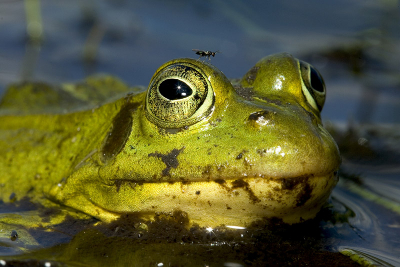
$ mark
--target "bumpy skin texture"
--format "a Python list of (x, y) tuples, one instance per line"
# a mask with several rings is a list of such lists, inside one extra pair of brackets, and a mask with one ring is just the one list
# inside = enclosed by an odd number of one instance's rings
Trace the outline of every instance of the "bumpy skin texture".
[[(303, 92), (299, 61), (287, 54), (277, 54), (262, 59), (239, 81), (231, 83), (222, 72), (209, 64), (191, 59), (177, 59), (166, 63), (157, 70), (150, 83), (150, 89), (164, 69), (176, 65), (190, 66), (203, 75), (210, 93), (204, 101), (204, 109), (182, 122), (178, 119), (171, 123), (153, 118), (146, 97), (146, 92), (130, 94), (113, 102), (87, 110), (55, 114), (5, 115), (0, 117), (0, 168), (2, 172), (0, 194), (3, 201), (26, 196), (40, 202), (43, 197), (76, 209), (105, 221), (111, 221), (126, 213), (135, 213), (151, 220), (155, 213), (179, 210), (187, 212), (190, 220), (204, 226), (229, 225), (245, 225), (255, 220), (267, 217), (277, 217), (288, 223), (294, 223), (314, 217), (326, 200), (336, 183), (340, 159), (338, 148), (330, 135), (322, 126), (319, 112), (307, 100)], [(157, 109), (169, 108), (167, 104), (159, 105)], [(2, 103), (2, 107), (11, 98), (6, 97)]]

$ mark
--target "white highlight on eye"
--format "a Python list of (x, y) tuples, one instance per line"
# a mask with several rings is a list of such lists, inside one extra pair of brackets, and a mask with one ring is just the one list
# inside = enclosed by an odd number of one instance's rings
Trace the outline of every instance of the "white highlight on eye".
[(211, 76), (208, 76), (208, 79), (210, 83), (211, 81)]
[[(183, 88), (182, 87), (179, 83), (177, 86), (177, 90), (179, 91)], [(186, 96), (188, 94), (184, 92), (181, 92), (182, 97), (183, 96)]]
[(281, 90), (282, 88), (283, 80), (284, 82), (285, 78), (283, 75), (279, 75), (276, 79), (274, 84), (273, 87), (276, 90)]

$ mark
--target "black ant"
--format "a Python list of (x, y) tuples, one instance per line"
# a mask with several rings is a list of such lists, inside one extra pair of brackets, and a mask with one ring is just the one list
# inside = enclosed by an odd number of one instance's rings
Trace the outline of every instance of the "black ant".
[(192, 49), (193, 52), (194, 50), (196, 54), (200, 56), (199, 59), (202, 57), (208, 57), (208, 60), (210, 60), (210, 56), (216, 57), (215, 56), (216, 53), (222, 53), (219, 51), (214, 51), (216, 52), (208, 51), (204, 51), (196, 49)]

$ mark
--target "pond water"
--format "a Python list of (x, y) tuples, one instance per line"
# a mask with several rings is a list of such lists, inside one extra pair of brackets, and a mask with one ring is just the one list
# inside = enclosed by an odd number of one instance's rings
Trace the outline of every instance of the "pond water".
[[(250, 4), (246, 1), (170, 1), (150, 0), (146, 1), (102, 0), (37, 1), (41, 9), (42, 36), (34, 15), (25, 12), (24, 1), (0, 1), (0, 96), (8, 84), (23, 81), (42, 81), (55, 84), (80, 80), (90, 74), (107, 73), (117, 76), (130, 85), (147, 85), (156, 69), (170, 59), (182, 57), (197, 57), (191, 49), (222, 51), (210, 61), (230, 78), (240, 78), (261, 58), (272, 53), (287, 52), (314, 65), (323, 74), (328, 92), (322, 118), (339, 145), (343, 159), (338, 186), (334, 189), (329, 204), (314, 221), (298, 226), (269, 229), (255, 227), (246, 230), (216, 229), (212, 232), (195, 234), (182, 241), (182, 231), (173, 228), (167, 242), (156, 242), (148, 236), (147, 245), (129, 242), (129, 236), (141, 234), (134, 231), (111, 239), (109, 233), (103, 229), (91, 229), (89, 234), (82, 232), (70, 244), (56, 245), (69, 242), (76, 233), (66, 233), (47, 237), (37, 234), (45, 250), (19, 259), (37, 261), (44, 266), (49, 259), (52, 264), (89, 264), (142, 262), (151, 266), (195, 264), (202, 266), (240, 266), (270, 262), (272, 266), (289, 260), (294, 265), (319, 264), (327, 257), (334, 259), (332, 265), (353, 264), (339, 254), (323, 254), (345, 250), (356, 252), (384, 266), (400, 266), (400, 24), (400, 2), (393, 0), (371, 1), (258, 1)], [(90, 239), (92, 244), (110, 243), (109, 251), (94, 252), (90, 244), (83, 241)], [(139, 251), (139, 247), (143, 253), (121, 259), (120, 255), (128, 251)], [(13, 255), (13, 250), (0, 250), (0, 257)], [(3, 206), (0, 212), (10, 212), (12, 208)], [(82, 248), (82, 254), (74, 251), (76, 247)], [(186, 244), (173, 243), (172, 238)], [(27, 24), (32, 35), (27, 35)], [(108, 260), (99, 256), (108, 254)], [(200, 235), (203, 241), (195, 242)]]

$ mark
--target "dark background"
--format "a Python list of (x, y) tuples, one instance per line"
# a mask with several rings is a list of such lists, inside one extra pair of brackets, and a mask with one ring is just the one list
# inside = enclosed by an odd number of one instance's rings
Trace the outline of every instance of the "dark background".
[[(181, 0), (169, 1), (154, 0), (140, 1), (114, 0), (72, 0), (64, 1), (42, 0), (1, 0), (0, 5), (0, 94), (8, 84), (25, 80), (40, 80), (55, 84), (80, 80), (92, 73), (110, 73), (119, 77), (130, 85), (147, 85), (155, 70), (163, 63), (174, 58), (185, 57), (197, 57), (190, 49), (217, 50), (223, 52), (212, 59), (212, 63), (225, 73), (228, 78), (239, 78), (261, 58), (272, 53), (288, 52), (313, 64), (323, 74), (328, 90), (328, 97), (322, 118), (345, 124), (350, 120), (363, 123), (400, 123), (400, 44), (399, 1), (386, 0), (378, 1), (359, 0), (319, 1), (277, 1), (206, 1), (202, 0), (188, 1)], [(30, 18), (40, 11), (43, 34), (27, 31), (27, 27), (35, 30), (35, 19)], [(40, 9), (34, 9), (35, 3), (40, 4)]]

